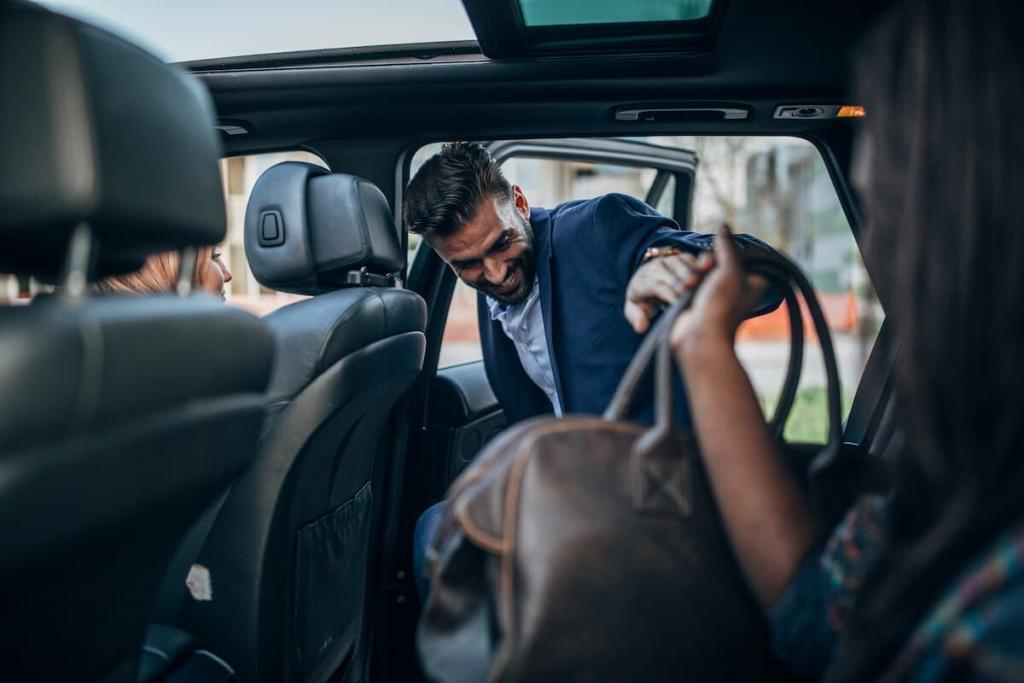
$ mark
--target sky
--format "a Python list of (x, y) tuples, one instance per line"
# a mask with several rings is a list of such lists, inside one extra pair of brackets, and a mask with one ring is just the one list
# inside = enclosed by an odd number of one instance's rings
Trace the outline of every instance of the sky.
[(102, 26), (144, 47), (169, 62), (301, 50), (457, 40), (476, 40), (460, 0), (56, 0), (36, 0), (42, 5)]

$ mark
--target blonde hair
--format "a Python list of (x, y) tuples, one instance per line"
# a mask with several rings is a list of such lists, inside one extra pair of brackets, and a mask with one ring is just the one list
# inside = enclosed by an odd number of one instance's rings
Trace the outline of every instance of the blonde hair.
[[(143, 294), (166, 293), (175, 291), (181, 259), (180, 252), (173, 251), (150, 255), (140, 270), (130, 273), (108, 277), (96, 282), (95, 287), (97, 292), (111, 294)], [(197, 259), (193, 282), (193, 286), (198, 286), (205, 276), (208, 269), (214, 267), (213, 261), (214, 247), (200, 247), (197, 251)]]

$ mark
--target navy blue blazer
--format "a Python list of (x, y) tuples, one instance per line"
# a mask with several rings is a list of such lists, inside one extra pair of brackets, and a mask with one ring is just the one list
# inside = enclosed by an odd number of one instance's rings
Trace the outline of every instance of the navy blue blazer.
[[(712, 236), (681, 230), (676, 223), (637, 199), (621, 194), (610, 194), (593, 199), (567, 202), (549, 210), (532, 208), (530, 218), (534, 233), (540, 300), (555, 383), (565, 413), (600, 415), (605, 410), (623, 373), (644, 337), (634, 332), (623, 314), (626, 287), (648, 247), (674, 245), (694, 253), (711, 249)], [(525, 373), (514, 346), (498, 322), (491, 320), (485, 296), (478, 295), (478, 316), (486, 374), (510, 424), (529, 417), (554, 412), (549, 398)], [(650, 377), (640, 385), (630, 418), (646, 422), (653, 420), (653, 387)], [(689, 426), (689, 416), (681, 381), (676, 386), (676, 425)], [(778, 307), (781, 297), (771, 292), (753, 314), (760, 315)], [(736, 237), (743, 249), (772, 249), (760, 241), (744, 234)]]

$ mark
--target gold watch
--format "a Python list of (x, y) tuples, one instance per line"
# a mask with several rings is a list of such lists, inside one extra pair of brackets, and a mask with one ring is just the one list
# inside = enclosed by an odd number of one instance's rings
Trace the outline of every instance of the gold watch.
[(642, 263), (646, 263), (650, 260), (676, 254), (680, 254), (685, 253), (683, 249), (675, 246), (663, 246), (659, 247), (648, 247), (643, 254)]

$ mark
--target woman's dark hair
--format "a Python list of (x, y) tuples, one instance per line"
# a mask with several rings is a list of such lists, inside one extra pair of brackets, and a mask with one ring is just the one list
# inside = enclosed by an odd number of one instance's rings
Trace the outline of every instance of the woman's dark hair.
[(439, 153), (430, 158), (419, 170), (408, 186), (404, 202), (403, 218), (407, 229), (428, 239), (434, 236), (448, 236), (472, 219), (483, 201), (496, 196), (503, 200), (512, 199), (512, 188), (491, 155), (482, 145), (472, 142), (455, 142), (445, 144)]
[(1024, 515), (1024, 206), (1024, 127), (1018, 119), (1024, 107), (1024, 66), (1017, 0), (915, 0), (901, 4), (872, 35), (858, 57), (859, 94), (869, 113), (864, 122), (869, 160), (863, 203), (868, 227), (865, 254), (898, 337), (900, 352), (896, 373), (898, 407), (906, 427), (906, 447), (897, 462), (884, 551), (863, 586), (829, 681), (876, 680), (966, 563)]

